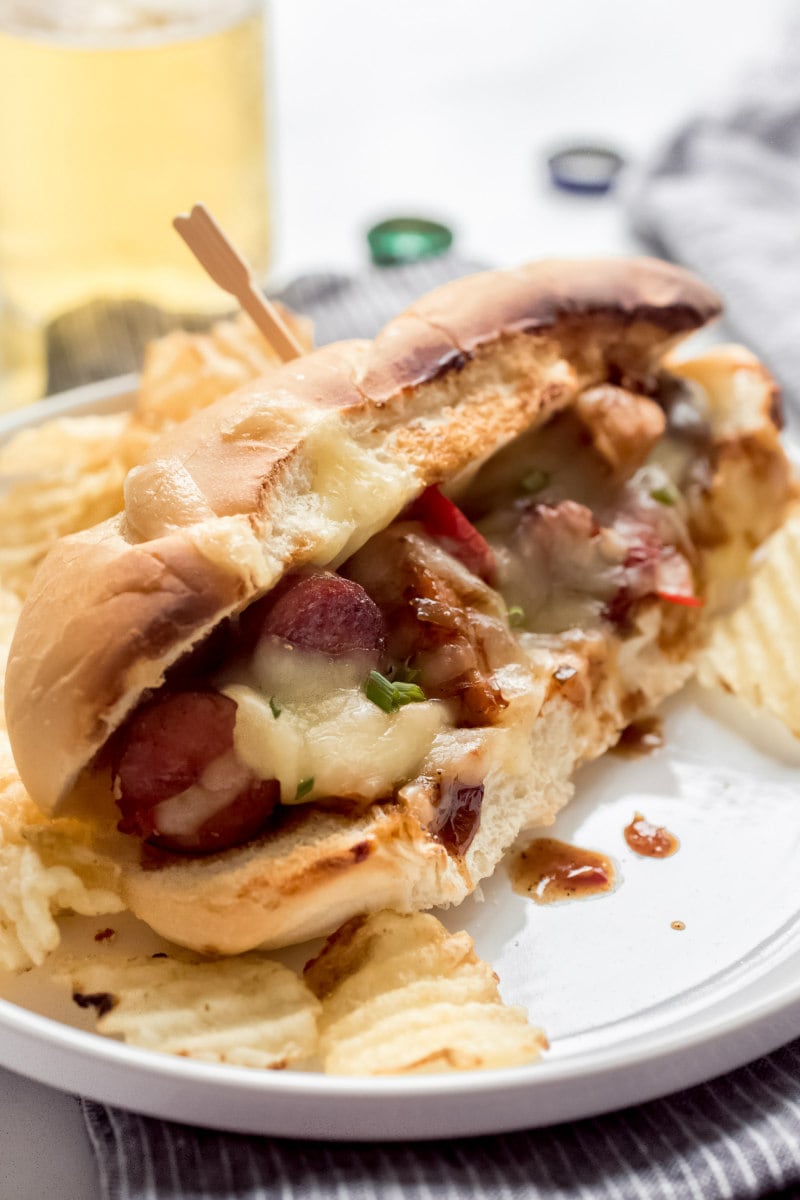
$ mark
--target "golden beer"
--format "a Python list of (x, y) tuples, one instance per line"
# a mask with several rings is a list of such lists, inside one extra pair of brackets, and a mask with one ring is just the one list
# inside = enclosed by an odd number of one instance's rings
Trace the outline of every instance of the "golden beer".
[(30, 336), (31, 323), (43, 330), (57, 318), (98, 300), (111, 305), (140, 300), (170, 314), (206, 314), (228, 310), (232, 303), (204, 274), (171, 227), (172, 216), (203, 199), (259, 275), (267, 269), (268, 251), (263, 8), (259, 2), (236, 0), (94, 0), (0, 0), (0, 343), (0, 353), (17, 327)]

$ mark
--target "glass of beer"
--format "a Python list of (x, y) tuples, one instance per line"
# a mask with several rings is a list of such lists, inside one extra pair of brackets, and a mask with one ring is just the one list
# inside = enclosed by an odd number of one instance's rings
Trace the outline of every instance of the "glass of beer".
[(269, 244), (266, 141), (264, 0), (0, 0), (0, 321), (0, 411), (42, 394), (47, 376), (49, 390), (133, 368), (145, 339), (179, 322), (196, 326), (231, 307), (231, 300), (207, 279), (171, 226), (172, 217), (202, 199), (259, 275), (267, 271)]

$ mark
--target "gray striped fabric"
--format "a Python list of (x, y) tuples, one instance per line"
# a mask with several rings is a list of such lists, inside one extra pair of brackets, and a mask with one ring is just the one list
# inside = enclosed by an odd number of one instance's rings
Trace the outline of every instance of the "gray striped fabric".
[(100, 1173), (103, 1200), (273, 1200), (344, 1200), (351, 1197), (366, 1200), (448, 1200), (468, 1196), (481, 1200), (728, 1200), (779, 1195), (800, 1197), (800, 1045), (799, 1041), (750, 1066), (676, 1096), (600, 1118), (531, 1132), (458, 1141), (409, 1144), (334, 1144), (265, 1139), (212, 1132), (145, 1118), (83, 1101), (83, 1111)]
[(440, 284), (481, 269), (481, 265), (451, 253), (440, 257), (405, 266), (390, 268), (371, 266), (355, 277), (331, 273), (303, 275), (278, 294), (278, 298), (295, 310), (306, 313), (314, 319), (315, 341), (318, 345), (346, 338), (372, 337), (395, 315), (424, 293)]
[(800, 277), (800, 239), (797, 232), (800, 207), (800, 21), (795, 10), (790, 24), (770, 59), (741, 80), (735, 90), (684, 128), (627, 182), (626, 199), (629, 216), (637, 233), (661, 255), (686, 263), (714, 285), (724, 300), (728, 325), (772, 368), (796, 421), (800, 418), (800, 337), (797, 330), (798, 284)]
[[(725, 1078), (677, 1096), (597, 1119), (541, 1131), (443, 1143), (382, 1145), (297, 1142), (221, 1134), (137, 1116), (81, 1101), (100, 1176), (104, 1200), (272, 1200), (342, 1200), (349, 1197), (440, 1200), (469, 1196), (484, 1200), (560, 1200), (567, 1197), (583, 1200), (709, 1200), (782, 1194), (800, 1197), (800, 1042)], [(371, 336), (392, 315), (427, 289), (476, 267), (449, 255), (431, 262), (389, 270), (373, 269), (356, 279), (329, 274), (300, 278), (280, 295), (287, 303), (315, 317), (318, 343), (350, 336)]]

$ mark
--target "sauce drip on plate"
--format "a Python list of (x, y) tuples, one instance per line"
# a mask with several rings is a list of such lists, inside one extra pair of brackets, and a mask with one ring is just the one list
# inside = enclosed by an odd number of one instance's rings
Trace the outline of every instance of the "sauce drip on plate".
[(600, 853), (550, 838), (535, 838), (515, 855), (511, 864), (511, 875), (514, 891), (529, 897), (540, 905), (570, 899), (581, 899), (610, 891), (615, 883), (615, 872), (612, 861)]
[(627, 845), (636, 853), (642, 856), (657, 858), (665, 858), (671, 856), (679, 849), (680, 843), (678, 838), (664, 827), (655, 825), (648, 821), (642, 814), (637, 812), (630, 823), (624, 830), (624, 835)]
[(623, 730), (618, 742), (612, 749), (612, 752), (622, 757), (629, 758), (641, 757), (661, 748), (664, 744), (663, 728), (661, 720), (655, 716), (650, 716), (634, 721)]

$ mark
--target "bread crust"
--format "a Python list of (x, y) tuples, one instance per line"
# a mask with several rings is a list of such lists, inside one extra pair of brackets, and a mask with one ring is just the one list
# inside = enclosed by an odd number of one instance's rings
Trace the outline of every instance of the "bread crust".
[[(22, 779), (39, 807), (51, 813), (68, 792), (79, 773), (147, 690), (161, 685), (166, 669), (224, 618), (269, 590), (286, 570), (300, 563), (342, 561), (429, 484), (451, 478), (518, 434), (571, 403), (583, 387), (611, 378), (646, 379), (675, 341), (717, 315), (721, 308), (715, 294), (683, 269), (652, 259), (546, 262), (468, 277), (433, 291), (388, 325), (373, 342), (347, 342), (325, 347), (212, 405), (158, 439), (145, 462), (127, 477), (125, 513), (92, 530), (69, 537), (54, 547), (41, 567), (17, 627), (5, 678), (8, 729)], [(308, 494), (319, 501), (319, 462), (339, 440), (351, 447), (351, 459), (373, 475), (372, 487), (334, 521), (315, 511), (300, 520)], [(384, 494), (375, 481), (390, 477), (393, 485)]]

